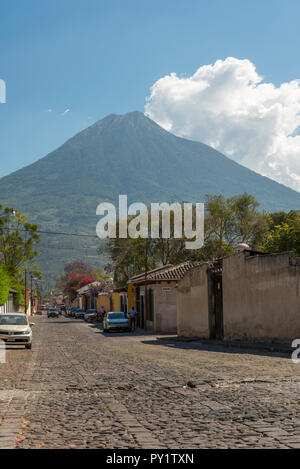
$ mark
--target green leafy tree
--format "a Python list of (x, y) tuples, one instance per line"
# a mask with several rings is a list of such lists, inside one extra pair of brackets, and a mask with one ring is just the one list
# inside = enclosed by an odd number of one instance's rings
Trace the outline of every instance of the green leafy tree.
[(265, 243), (260, 248), (265, 252), (274, 253), (292, 251), (299, 255), (300, 255), (300, 213), (296, 211), (291, 211), (287, 213), (282, 212), (269, 214), (269, 218), (270, 232)]
[[(170, 238), (142, 239), (119, 238), (117, 233), (116, 239), (110, 239), (99, 249), (99, 253), (104, 254), (112, 261), (111, 268), (114, 273), (114, 280), (117, 285), (123, 286), (130, 277), (137, 273), (170, 263), (175, 264), (189, 260), (193, 261), (198, 260), (203, 261), (210, 260), (233, 253), (236, 245), (242, 242), (248, 243), (252, 249), (256, 249), (266, 237), (269, 229), (267, 214), (258, 212), (258, 203), (253, 196), (245, 193), (227, 199), (220, 195), (206, 196), (205, 237), (204, 247), (197, 250), (189, 250), (185, 248), (186, 237), (175, 238), (171, 228)], [(172, 229), (174, 217), (172, 212), (170, 218)], [(160, 235), (162, 227), (160, 223), (159, 230)], [(127, 219), (128, 224), (132, 219)], [(148, 223), (150, 227), (150, 217)]]
[(205, 240), (205, 244), (201, 252), (207, 252), (210, 256), (219, 257), (232, 253), (235, 246), (239, 243), (247, 243), (253, 249), (257, 249), (267, 235), (269, 228), (267, 214), (259, 212), (258, 208), (259, 204), (254, 197), (246, 193), (226, 199), (221, 195), (206, 196)]
[(0, 265), (0, 306), (4, 305), (7, 302), (9, 294), (11, 279), (9, 274), (6, 269), (4, 265)]
[[(13, 277), (21, 276), (26, 267), (32, 269), (37, 277), (42, 275), (37, 270), (34, 260), (38, 253), (36, 246), (40, 241), (40, 237), (37, 232), (38, 228), (36, 224), (27, 223), (27, 217), (23, 215), (17, 210), (15, 211), (10, 208), (5, 208), (0, 217), (0, 262), (4, 264), (9, 274)], [(0, 211), (2, 210), (2, 206), (0, 206)]]

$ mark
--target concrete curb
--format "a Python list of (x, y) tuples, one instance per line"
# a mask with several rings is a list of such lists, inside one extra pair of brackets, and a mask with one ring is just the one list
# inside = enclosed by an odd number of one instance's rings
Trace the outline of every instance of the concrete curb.
[(286, 354), (290, 356), (295, 349), (288, 345), (283, 344), (265, 343), (257, 343), (238, 341), (224, 341), (209, 339), (204, 339), (197, 337), (189, 337), (171, 336), (167, 337), (163, 336), (156, 336), (157, 340), (165, 341), (180, 342), (197, 342), (201, 345), (205, 345), (231, 348), (235, 348), (256, 351), (277, 352)]

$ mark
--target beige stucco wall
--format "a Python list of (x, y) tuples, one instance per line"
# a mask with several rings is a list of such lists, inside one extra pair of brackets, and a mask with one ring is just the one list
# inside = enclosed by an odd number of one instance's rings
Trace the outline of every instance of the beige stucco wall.
[[(163, 282), (156, 284), (150, 284), (148, 287), (148, 295), (150, 288), (153, 292), (154, 308), (154, 321), (147, 321), (147, 330), (159, 333), (177, 333), (177, 313), (176, 290), (176, 286), (175, 282)], [(145, 296), (145, 290), (144, 286), (140, 286), (140, 295)]]
[(176, 293), (175, 282), (170, 283), (165, 282), (155, 285), (151, 285), (151, 288), (153, 288), (154, 294), (154, 301), (155, 321), (154, 328), (156, 332), (160, 332), (177, 333), (177, 310)]
[(300, 266), (290, 264), (291, 255), (287, 253), (283, 254), (251, 257), (246, 253), (242, 252), (223, 259), (223, 306), (224, 328), (224, 339), (250, 340), (289, 343), (296, 338), (300, 338), (300, 309), (299, 292)]
[(178, 335), (182, 336), (191, 337), (195, 336), (205, 338), (209, 338), (208, 296), (207, 273), (207, 263), (190, 270), (180, 281), (177, 289)]

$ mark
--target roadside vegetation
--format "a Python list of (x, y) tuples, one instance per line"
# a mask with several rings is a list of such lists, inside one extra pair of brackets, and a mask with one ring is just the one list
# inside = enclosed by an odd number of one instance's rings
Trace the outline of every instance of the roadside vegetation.
[(81, 260), (73, 260), (65, 265), (64, 270), (57, 278), (57, 286), (63, 293), (69, 297), (71, 301), (76, 297), (78, 289), (84, 287), (84, 286), (93, 282), (100, 282), (108, 280), (110, 277), (104, 274), (104, 273), (101, 269), (97, 269), (89, 264)]
[(110, 271), (114, 273), (114, 283), (119, 286), (124, 286), (129, 278), (137, 273), (170, 263), (175, 264), (186, 261), (208, 261), (232, 254), (238, 244), (245, 243), (253, 250), (268, 253), (276, 253), (286, 251), (291, 251), (300, 256), (300, 211), (280, 212), (269, 213), (259, 210), (259, 204), (252, 195), (246, 193), (225, 199), (223, 195), (207, 195), (205, 202), (205, 233), (204, 244), (200, 250), (185, 250), (185, 238), (176, 239), (172, 236), (168, 239), (128, 239), (121, 238), (109, 239), (105, 244), (100, 246), (98, 250), (101, 255), (106, 255), (110, 262)]
[(9, 290), (12, 289), (16, 291), (15, 300), (18, 306), (25, 306), (25, 301), (24, 288), (26, 271), (30, 271), (36, 278), (41, 278), (41, 274), (37, 268), (35, 261), (38, 252), (36, 248), (40, 241), (40, 237), (38, 233), (38, 226), (27, 222), (27, 218), (18, 211), (7, 207), (3, 209), (0, 204), (0, 305), (5, 304), (8, 298)]

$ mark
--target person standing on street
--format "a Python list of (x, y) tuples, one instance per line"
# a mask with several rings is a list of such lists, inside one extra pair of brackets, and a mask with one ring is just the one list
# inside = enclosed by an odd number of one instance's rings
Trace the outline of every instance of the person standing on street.
[(136, 311), (134, 307), (132, 307), (129, 312), (129, 316), (131, 328), (132, 332), (134, 332), (135, 328), (135, 320), (137, 312)]
[(105, 314), (105, 310), (103, 306), (101, 306), (100, 309), (100, 320), (103, 321)]

